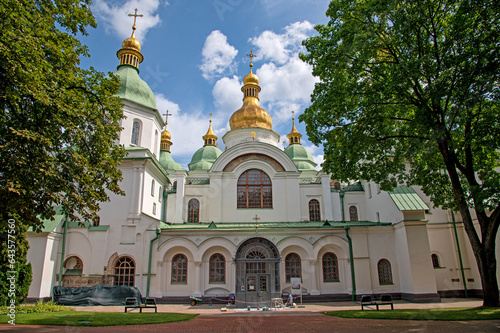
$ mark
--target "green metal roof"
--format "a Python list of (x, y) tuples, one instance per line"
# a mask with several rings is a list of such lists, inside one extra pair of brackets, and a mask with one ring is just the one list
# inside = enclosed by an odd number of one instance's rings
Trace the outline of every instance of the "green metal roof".
[(400, 186), (393, 189), (392, 191), (388, 192), (391, 198), (394, 202), (400, 211), (406, 211), (425, 210), (429, 209), (427, 205), (424, 202), (418, 195), (413, 188), (404, 186)]
[(223, 152), (217, 147), (209, 145), (206, 145), (196, 151), (193, 156), (190, 163), (188, 164), (189, 170), (209, 170), (217, 159)]
[(173, 159), (170, 152), (168, 151), (162, 150), (161, 149), (160, 154), (159, 162), (165, 170), (171, 170), (175, 171), (180, 170), (184, 170), (182, 166), (173, 160)]
[(291, 144), (283, 151), (294, 163), (299, 171), (310, 170), (314, 170), (317, 165), (314, 161), (313, 157), (309, 151), (304, 147), (300, 144)]
[(118, 66), (117, 71), (114, 73), (120, 78), (121, 84), (120, 90), (118, 91), (117, 96), (123, 99), (129, 100), (152, 109), (156, 109), (156, 101), (154, 95), (152, 91), (145, 81), (142, 80), (139, 76), (138, 70), (135, 67), (127, 65)]
[(347, 186), (342, 189), (343, 192), (362, 191), (364, 191), (364, 189), (361, 183), (362, 182), (357, 182), (353, 184), (351, 184)]
[[(390, 223), (383, 223), (364, 221), (351, 221), (347, 222), (335, 221), (320, 221), (318, 222), (270, 222), (258, 223), (258, 230), (267, 229), (314, 229), (333, 228), (356, 227), (389, 226), (392, 224)], [(162, 230), (206, 230), (210, 229), (215, 230), (248, 230), (255, 229), (255, 223), (217, 223), (212, 222), (208, 223), (193, 223), (171, 224), (166, 224), (162, 223), (160, 226)]]

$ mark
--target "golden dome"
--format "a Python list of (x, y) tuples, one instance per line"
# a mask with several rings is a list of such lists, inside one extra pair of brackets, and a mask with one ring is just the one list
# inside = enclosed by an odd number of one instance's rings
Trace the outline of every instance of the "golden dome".
[(128, 38), (127, 38), (123, 41), (122, 46), (123, 49), (132, 49), (138, 51), (136, 52), (140, 52), (141, 48), (140, 42), (133, 36)]
[(257, 76), (251, 72), (244, 77), (243, 82), (244, 85), (251, 84), (259, 85), (259, 80)]
[[(252, 61), (250, 64), (250, 72), (244, 77), (243, 82), (244, 85), (241, 89), (244, 95), (243, 101), (243, 105), (241, 108), (234, 112), (229, 121), (230, 126), (232, 130), (243, 128), (262, 128), (272, 130), (272, 120), (270, 115), (259, 104), (259, 100), (258, 95), (261, 90), (260, 86), (258, 85), (259, 81), (258, 77), (252, 73)], [(252, 51), (249, 56), (254, 57)]]
[(161, 135), (161, 139), (160, 150), (163, 151), (169, 151), (170, 153), (170, 146), (174, 144), (171, 141), (171, 135), (169, 131), (168, 133), (167, 127), (167, 123), (165, 123), (165, 127)]
[[(216, 136), (212, 130), (212, 126), (211, 125), (212, 121), (210, 118), (209, 124), (209, 128), (206, 134), (202, 137), (204, 141), (204, 145), (211, 145), (216, 146), (216, 141), (218, 137)], [(212, 115), (211, 113), (210, 116)]]
[(139, 41), (135, 38), (136, 22), (136, 17), (142, 17), (143, 15), (137, 15), (137, 9), (135, 9), (135, 14), (129, 14), (129, 16), (134, 16), (134, 23), (132, 27), (133, 31), (131, 37), (125, 39), (122, 44), (122, 48), (117, 52), (117, 56), (120, 60), (120, 65), (129, 65), (134, 67), (138, 70), (139, 63), (143, 62), (144, 56), (140, 53), (141, 47)]
[[(294, 117), (292, 117), (292, 119), (293, 123), (291, 132), (287, 135), (288, 140), (289, 138), (289, 143), (290, 145), (296, 143), (300, 144), (300, 140), (302, 136), (297, 130), (295, 126), (294, 119)], [(294, 112), (295, 111), (292, 111), (292, 115)]]

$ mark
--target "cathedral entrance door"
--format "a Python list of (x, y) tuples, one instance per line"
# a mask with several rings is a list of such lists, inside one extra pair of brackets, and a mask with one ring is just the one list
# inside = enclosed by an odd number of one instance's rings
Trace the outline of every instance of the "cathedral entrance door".
[(246, 240), (239, 248), (235, 259), (236, 267), (236, 299), (239, 306), (246, 307), (257, 307), (270, 306), (271, 298), (280, 297), (281, 292), (279, 274), (279, 266), (280, 260), (279, 253), (274, 244), (266, 239), (258, 237)]
[(269, 274), (247, 274), (246, 280), (247, 282), (246, 301), (249, 306), (254, 307), (255, 305), (260, 306), (265, 306), (271, 298), (270, 295), (270, 290), (269, 286), (270, 276)]

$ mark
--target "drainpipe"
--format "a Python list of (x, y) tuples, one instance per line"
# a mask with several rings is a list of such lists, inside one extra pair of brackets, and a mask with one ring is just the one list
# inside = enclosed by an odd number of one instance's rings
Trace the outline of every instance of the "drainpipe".
[(341, 190), (339, 194), (340, 195), (341, 203), (341, 211), (342, 216), (341, 221), (344, 222), (345, 222), (345, 218), (344, 205), (344, 197), (345, 193)]
[(152, 253), (153, 243), (155, 241), (159, 238), (161, 231), (159, 227), (155, 229), (156, 235), (156, 237), (151, 240), (150, 243), (149, 253), (148, 266), (147, 285), (146, 293), (146, 297), (149, 297), (150, 286), (151, 270)]
[(349, 250), (349, 254), (351, 263), (351, 267), (352, 287), (352, 301), (355, 302), (356, 300), (356, 290), (355, 273), (354, 262), (352, 244), (352, 240), (349, 234), (349, 230), (350, 228), (346, 226), (344, 229), (348, 240)]
[(58, 286), (61, 287), (62, 281), (62, 274), (64, 261), (65, 251), (65, 246), (67, 230), (67, 219), (66, 214), (63, 219), (63, 237), (61, 255), (60, 262), (59, 273)]
[(459, 261), (461, 269), (462, 278), (464, 286), (464, 290), (465, 298), (468, 298), (467, 284), (466, 281), (463, 264), (460, 247), (458, 235), (457, 231), (455, 218), (453, 210), (451, 210), (451, 213), (454, 230), (456, 241), (459, 259)]

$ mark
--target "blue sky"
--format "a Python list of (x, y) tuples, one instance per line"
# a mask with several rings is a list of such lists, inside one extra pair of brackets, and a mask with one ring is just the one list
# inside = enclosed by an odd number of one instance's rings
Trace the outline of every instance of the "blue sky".
[[(203, 145), (202, 137), (208, 129), (209, 115), (212, 112), (213, 128), (218, 138), (219, 148), (224, 149), (222, 137), (229, 129), (228, 119), (242, 104), (241, 81), (249, 71), (249, 59), (246, 55), (252, 50), (255, 54), (253, 71), (259, 77), (261, 86), (260, 101), (262, 107), (269, 112), (273, 120), (273, 130), (282, 135), (281, 142), (291, 130), (291, 110), (298, 116), (310, 103), (310, 97), (317, 79), (311, 75), (311, 67), (301, 61), (297, 54), (305, 51), (301, 45), (302, 40), (315, 34), (314, 25), (327, 23), (326, 11), (329, 1), (321, 0), (144, 0), (113, 1), (109, 0), (95, 0), (92, 9), (98, 24), (97, 29), (91, 29), (88, 36), (80, 39), (89, 47), (91, 57), (82, 60), (82, 67), (92, 66), (102, 72), (114, 71), (119, 63), (116, 54), (123, 40), (131, 35), (133, 19), (127, 15), (136, 9), (145, 16), (137, 19), (136, 38), (140, 41), (145, 59), (139, 67), (141, 78), (147, 82), (155, 94), (158, 108), (162, 114), (168, 109), (173, 116), (169, 117), (168, 129), (172, 135), (173, 145), (171, 149), (173, 158), (186, 168), (194, 152)], [(304, 135), (302, 144), (309, 149), (319, 164), (322, 160), (322, 148), (314, 147), (306, 138), (304, 124), (296, 122), (298, 130)]]

